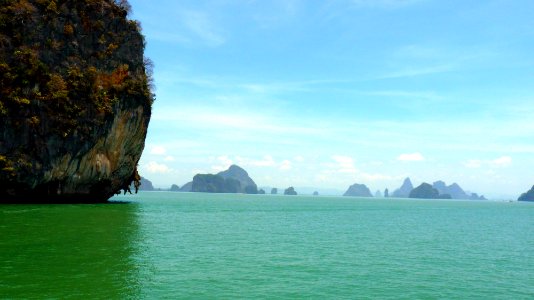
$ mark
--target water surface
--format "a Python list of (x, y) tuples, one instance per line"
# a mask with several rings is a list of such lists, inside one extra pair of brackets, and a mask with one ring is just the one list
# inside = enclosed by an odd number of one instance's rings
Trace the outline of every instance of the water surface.
[(534, 205), (527, 203), (513, 203), (481, 201), (405, 200), (323, 197), (146, 192), (136, 196), (113, 199), (133, 201), (127, 204), (95, 205), (40, 205), (0, 206), (0, 294), (9, 298), (185, 298), (189, 297), (206, 298), (423, 298), (534, 298)]

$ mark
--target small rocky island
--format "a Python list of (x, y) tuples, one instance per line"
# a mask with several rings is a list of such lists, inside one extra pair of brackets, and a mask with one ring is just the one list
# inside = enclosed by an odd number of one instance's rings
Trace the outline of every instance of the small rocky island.
[(363, 197), (373, 197), (369, 189), (365, 184), (360, 184), (356, 183), (352, 185), (348, 188), (348, 190), (342, 195), (344, 196)]
[(84, 1), (28, 1), (4, 0), (0, 7), (0, 151), (0, 202), (104, 202), (122, 190), (127, 191), (133, 181), (138, 188), (140, 179), (136, 168), (142, 152), (150, 118), (153, 98), (150, 88), (150, 63), (144, 57), (144, 42), (139, 23), (128, 19), (129, 7), (127, 1), (100, 0)]

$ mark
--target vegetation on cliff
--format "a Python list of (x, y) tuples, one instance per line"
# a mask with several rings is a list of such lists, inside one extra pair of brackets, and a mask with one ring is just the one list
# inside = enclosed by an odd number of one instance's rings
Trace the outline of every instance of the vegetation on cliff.
[[(154, 97), (151, 92), (151, 63), (143, 56), (144, 42), (139, 23), (128, 19), (129, 6), (127, 1), (97, 0), (64, 1), (44, 0), (0, 0), (0, 194), (5, 197), (30, 195), (36, 193), (44, 197), (77, 194), (76, 190), (96, 198), (107, 198), (137, 178), (135, 167), (143, 148), (152, 104)], [(114, 139), (120, 138), (115, 144), (101, 139), (115, 133)], [(71, 163), (79, 166), (72, 168)]]

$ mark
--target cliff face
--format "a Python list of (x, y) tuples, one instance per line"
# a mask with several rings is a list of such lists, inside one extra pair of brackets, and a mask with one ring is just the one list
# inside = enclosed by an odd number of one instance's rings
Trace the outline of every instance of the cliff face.
[(102, 202), (139, 179), (136, 168), (143, 149), (153, 101), (147, 70), (147, 63), (143, 56), (144, 42), (138, 23), (127, 19), (127, 1), (89, 0), (60, 2), (41, 0), (2, 0), (0, 7), (0, 201), (20, 202), (24, 201), (41, 202)]

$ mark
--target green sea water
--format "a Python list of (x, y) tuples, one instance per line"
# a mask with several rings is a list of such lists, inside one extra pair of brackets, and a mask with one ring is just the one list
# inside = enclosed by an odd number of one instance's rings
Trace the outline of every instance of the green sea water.
[(146, 192), (135, 196), (114, 198), (115, 201), (132, 201), (124, 204), (86, 205), (0, 205), (0, 298), (117, 299), (233, 298), (390, 299), (534, 299), (534, 204), (474, 201), (364, 199), (360, 198)]

